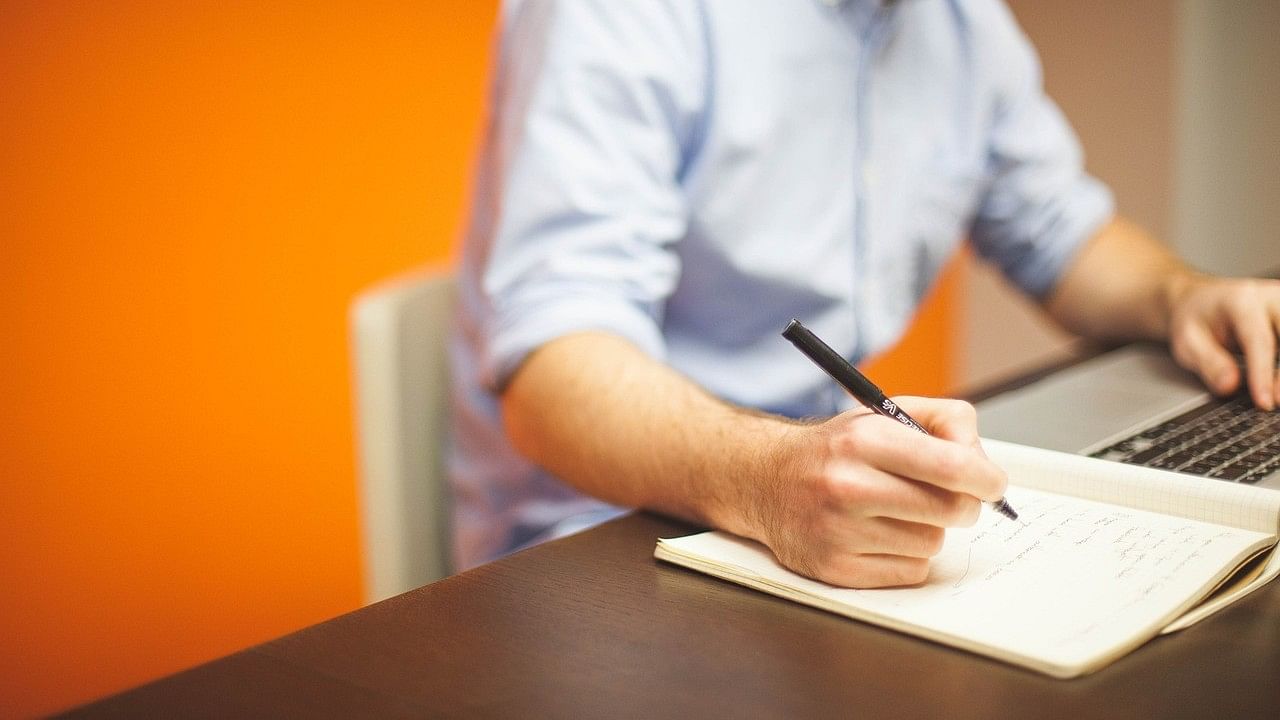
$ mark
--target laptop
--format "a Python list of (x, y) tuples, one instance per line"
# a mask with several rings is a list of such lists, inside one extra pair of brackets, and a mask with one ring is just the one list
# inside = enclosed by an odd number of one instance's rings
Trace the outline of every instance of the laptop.
[(1100, 355), (1021, 388), (1002, 393), (977, 404), (980, 433), (985, 437), (1275, 489), (1280, 489), (1280, 411), (1267, 413), (1256, 409), (1245, 395), (1219, 399), (1208, 393), (1196, 377), (1178, 367), (1161, 346), (1131, 345)]

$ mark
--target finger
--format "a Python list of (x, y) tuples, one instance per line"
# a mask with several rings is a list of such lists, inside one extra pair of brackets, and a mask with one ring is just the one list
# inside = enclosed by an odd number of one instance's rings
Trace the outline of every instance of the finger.
[[(973, 526), (981, 513), (981, 502), (977, 497), (963, 492), (954, 492), (928, 483), (915, 481), (874, 468), (863, 467), (858, 470), (858, 480), (833, 485), (833, 499), (847, 516), (888, 519), (908, 523), (913, 530), (922, 525), (940, 528)], [(847, 526), (842, 523), (831, 530), (833, 537), (843, 538), (842, 530)], [(886, 546), (877, 549), (889, 552), (893, 549)]]
[(845, 524), (844, 531), (832, 539), (835, 546), (853, 548), (858, 552), (920, 558), (929, 558), (941, 551), (945, 538), (945, 530), (941, 527), (931, 524), (912, 522), (891, 517), (863, 517)]
[(863, 462), (890, 474), (918, 481), (954, 492), (967, 494), (981, 499), (993, 501), (1003, 496), (1007, 483), (1007, 474), (971, 445), (921, 434), (886, 419), (867, 418), (868, 422), (879, 420), (882, 424), (881, 431), (876, 433), (863, 433), (851, 439), (853, 455)]
[(915, 396), (897, 396), (892, 398), (904, 410), (933, 435), (939, 437), (969, 445), (978, 445), (977, 414), (973, 406), (969, 403), (958, 400), (914, 397)]
[(968, 493), (949, 491), (932, 484), (898, 478), (899, 483), (892, 494), (885, 496), (883, 504), (868, 508), (868, 513), (914, 523), (931, 525), (943, 528), (970, 527), (976, 523), (981, 513), (981, 499)]
[(1194, 323), (1184, 327), (1174, 340), (1173, 347), (1174, 356), (1178, 363), (1187, 369), (1198, 374), (1209, 388), (1216, 394), (1225, 395), (1234, 391), (1239, 385), (1239, 371), (1230, 355), (1216, 340), (1204, 324)]
[(1229, 313), (1233, 326), (1233, 331), (1244, 353), (1250, 395), (1257, 406), (1269, 411), (1275, 407), (1274, 388), (1276, 341), (1274, 327), (1265, 307), (1251, 302), (1241, 302), (1233, 305)]
[[(1273, 288), (1275, 291), (1268, 301), (1268, 312), (1275, 337), (1280, 338), (1280, 288)], [(1277, 405), (1280, 405), (1280, 356), (1276, 360), (1275, 368), (1273, 372), (1273, 398)]]
[(1276, 404), (1280, 407), (1280, 367), (1278, 367), (1273, 376), (1273, 397)]
[(928, 559), (882, 554), (859, 554), (847, 553), (832, 559), (830, 563), (823, 565), (815, 574), (817, 579), (837, 586), (859, 588), (889, 587), (924, 583), (928, 576)]

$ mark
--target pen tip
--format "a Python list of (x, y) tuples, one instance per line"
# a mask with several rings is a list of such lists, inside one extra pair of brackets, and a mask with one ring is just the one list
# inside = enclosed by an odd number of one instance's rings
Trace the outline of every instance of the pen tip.
[(1017, 512), (1012, 508), (1006, 500), (1002, 498), (994, 504), (994, 508), (1002, 515), (1011, 520), (1017, 520), (1019, 516)]

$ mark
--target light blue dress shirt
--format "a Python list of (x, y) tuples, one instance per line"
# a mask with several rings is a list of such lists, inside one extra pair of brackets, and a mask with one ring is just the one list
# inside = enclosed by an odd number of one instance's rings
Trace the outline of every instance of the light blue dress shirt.
[(482, 562), (528, 542), (604, 519), (620, 510), (583, 496), (518, 456), (503, 437), (496, 391), (531, 350), (559, 336), (586, 329), (614, 332), (729, 402), (791, 416), (834, 414), (851, 406), (847, 397), (778, 334), (794, 316), (855, 362), (896, 342), (939, 270), (964, 238), (1031, 296), (1044, 296), (1078, 247), (1110, 218), (1113, 204), (1106, 188), (1083, 172), (1079, 145), (1058, 109), (1043, 93), (1037, 57), (1006, 7), (995, 0), (831, 0), (529, 0), (505, 5), (489, 127), (459, 272), (459, 311), (451, 348), (455, 383), (450, 471), (453, 483), (455, 556), (460, 568)]

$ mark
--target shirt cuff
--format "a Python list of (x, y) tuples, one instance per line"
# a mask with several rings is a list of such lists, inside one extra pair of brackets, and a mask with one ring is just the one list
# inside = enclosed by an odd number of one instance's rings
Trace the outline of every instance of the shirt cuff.
[(1029, 253), (1018, 262), (1005, 268), (1006, 276), (1035, 299), (1043, 299), (1050, 293), (1079, 251), (1114, 216), (1114, 202), (1112, 194), (1104, 184), (1094, 178), (1086, 178), (1081, 186), (1075, 191), (1055, 222), (1049, 225), (1034, 244), (1035, 252)]
[(485, 384), (493, 391), (500, 391), (527, 356), (537, 348), (559, 337), (581, 331), (602, 331), (621, 336), (655, 359), (665, 360), (666, 352), (665, 343), (654, 317), (635, 304), (616, 297), (583, 293), (564, 295), (535, 302), (514, 302), (495, 312), (482, 374)]

